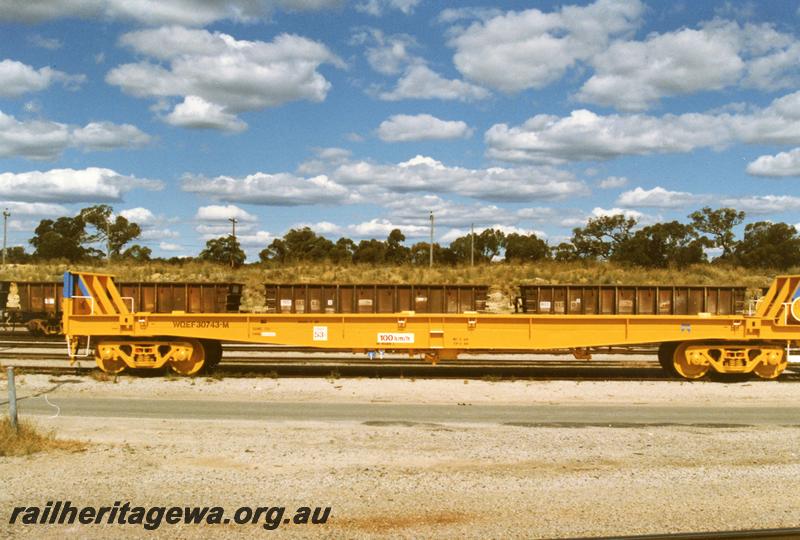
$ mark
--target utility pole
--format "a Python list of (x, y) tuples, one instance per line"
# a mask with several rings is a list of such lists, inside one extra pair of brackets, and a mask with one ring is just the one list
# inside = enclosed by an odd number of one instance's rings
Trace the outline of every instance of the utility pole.
[(110, 215), (106, 222), (106, 237), (107, 259), (107, 264), (111, 264), (111, 248), (110, 227), (110, 223), (111, 217)]
[(433, 254), (434, 232), (434, 215), (432, 211), (430, 211), (430, 235), (429, 258), (429, 265), (431, 269), (433, 266)]
[(470, 259), (470, 266), (474, 266), (474, 237), (475, 239), (474, 232), (474, 223), (472, 223), (471, 226), (471, 231), (470, 238), (471, 242)]
[(236, 243), (236, 225), (239, 221), (235, 218), (228, 218), (228, 221), (232, 223), (232, 235), (233, 241), (231, 247), (231, 251), (230, 256), (231, 258), (230, 263), (232, 268), (235, 267), (234, 255), (234, 251), (233, 249)]
[(3, 239), (2, 260), (2, 265), (5, 266), (6, 262), (7, 235), (7, 219), (11, 215), (6, 207), (3, 212), (3, 222), (4, 220), (3, 229)]

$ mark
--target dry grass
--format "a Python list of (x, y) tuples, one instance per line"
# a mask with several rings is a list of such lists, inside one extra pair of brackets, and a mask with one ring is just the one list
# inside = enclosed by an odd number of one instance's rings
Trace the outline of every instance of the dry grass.
[(112, 377), (107, 373), (99, 369), (93, 369), (87, 374), (90, 378), (98, 382), (108, 382), (112, 380)]
[(19, 431), (14, 431), (9, 418), (5, 417), (0, 422), (0, 456), (24, 456), (40, 452), (57, 451), (80, 452), (86, 450), (86, 444), (79, 441), (57, 439), (52, 431), (48, 432), (43, 432), (32, 422), (25, 420), (19, 420)]
[[(212, 282), (227, 281), (243, 283), (246, 287), (242, 302), (242, 310), (259, 311), (264, 307), (263, 284), (268, 282), (333, 283), (390, 283), (485, 284), (509, 300), (517, 296), (517, 285), (539, 283), (592, 284), (665, 284), (688, 285), (735, 285), (751, 287), (767, 287), (776, 273), (770, 270), (756, 270), (717, 264), (701, 264), (682, 269), (650, 269), (622, 266), (610, 263), (589, 261), (569, 263), (546, 261), (540, 263), (520, 264), (497, 263), (452, 267), (443, 266), (425, 267), (379, 265), (337, 265), (329, 263), (306, 263), (281, 266), (253, 264), (237, 269), (204, 262), (194, 262), (180, 265), (157, 262), (140, 264), (84, 265), (51, 264), (31, 265), (10, 265), (4, 273), (8, 279), (29, 280), (59, 280), (67, 269), (113, 273), (118, 279), (129, 281), (193, 281)], [(800, 273), (799, 267), (784, 273)]]

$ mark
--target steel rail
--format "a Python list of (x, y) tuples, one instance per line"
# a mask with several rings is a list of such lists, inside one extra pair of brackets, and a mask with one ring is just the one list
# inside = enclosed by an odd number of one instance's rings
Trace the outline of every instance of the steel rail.
[[(346, 356), (335, 353), (325, 355), (298, 353), (303, 356), (270, 355), (260, 356), (246, 356), (230, 354), (223, 355), (222, 364), (310, 364), (363, 365), (374, 366), (378, 365), (427, 366), (438, 368), (454, 366), (463, 367), (518, 367), (575, 368), (594, 369), (599, 368), (638, 369), (661, 369), (656, 360), (585, 360), (539, 359), (529, 360), (504, 357), (495, 359), (479, 358), (464, 358), (442, 361), (435, 365), (420, 358), (397, 355), (388, 356), (382, 359), (359, 356)], [(68, 362), (66, 355), (55, 355), (50, 352), (34, 352), (22, 350), (0, 350), (0, 360), (34, 360), (54, 362)], [(92, 361), (91, 357), (84, 360)]]
[[(326, 360), (318, 363), (294, 359), (287, 362), (270, 362), (268, 358), (258, 362), (237, 362), (224, 361), (211, 372), (200, 372), (195, 376), (216, 378), (233, 377), (299, 377), (352, 378), (358, 377), (379, 378), (467, 379), (494, 381), (506, 379), (596, 381), (660, 381), (684, 384), (684, 380), (672, 378), (656, 366), (645, 367), (620, 365), (612, 366), (592, 366), (585, 363), (560, 364), (546, 361), (532, 365), (461, 365), (444, 363), (437, 365), (401, 363), (349, 363)], [(92, 360), (84, 360), (72, 366), (63, 361), (60, 365), (44, 365), (22, 361), (12, 362), (22, 373), (67, 374), (86, 374), (99, 371)], [(800, 372), (783, 373), (781, 382), (790, 384), (800, 382)], [(156, 374), (165, 372), (148, 370), (138, 372), (133, 370), (122, 375)], [(735, 382), (743, 379), (718, 377), (722, 381), (731, 380)], [(752, 379), (747, 382), (769, 384), (769, 382)]]
[[(34, 346), (38, 348), (65, 348), (64, 337), (54, 338), (44, 338), (40, 336), (14, 336), (10, 338), (0, 335), (0, 350), (12, 347)], [(223, 350), (235, 351), (272, 352), (321, 352), (312, 347), (277, 345), (268, 345), (231, 342), (222, 342)], [(588, 350), (593, 354), (640, 355), (656, 354), (658, 347), (603, 347)], [(506, 351), (501, 354), (529, 354), (572, 355), (568, 349), (556, 349), (554, 350)], [(348, 350), (326, 349), (325, 352), (351, 352)]]

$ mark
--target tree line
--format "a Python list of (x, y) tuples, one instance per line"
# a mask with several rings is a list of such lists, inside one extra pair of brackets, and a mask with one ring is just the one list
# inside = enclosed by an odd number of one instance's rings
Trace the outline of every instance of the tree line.
[[(436, 265), (459, 265), (489, 262), (502, 256), (506, 262), (569, 261), (598, 260), (645, 267), (679, 267), (708, 262), (723, 262), (749, 267), (784, 269), (800, 265), (800, 236), (793, 225), (761, 221), (745, 225), (742, 237), (737, 239), (734, 229), (745, 221), (745, 213), (734, 209), (705, 207), (688, 215), (689, 222), (673, 221), (640, 226), (637, 219), (619, 214), (590, 218), (585, 226), (573, 228), (570, 240), (552, 246), (534, 234), (505, 233), (493, 228), (455, 238), (448, 246), (433, 243), (433, 258)], [(81, 210), (77, 216), (42, 220), (29, 241), (34, 250), (30, 254), (20, 247), (9, 248), (6, 260), (18, 263), (57, 259), (73, 262), (96, 261), (103, 258), (134, 261), (165, 260), (169, 262), (186, 262), (195, 258), (154, 259), (150, 248), (136, 244), (125, 247), (142, 234), (140, 226), (114, 214), (110, 205), (98, 205)], [(385, 240), (370, 239), (357, 242), (344, 236), (334, 242), (305, 227), (290, 230), (283, 237), (275, 239), (259, 253), (260, 263), (285, 264), (308, 262), (328, 262), (344, 264), (428, 265), (431, 247), (426, 241), (407, 246), (401, 229), (393, 229)], [(244, 264), (246, 255), (236, 237), (229, 235), (209, 240), (196, 259), (237, 266)], [(708, 250), (718, 254), (709, 261)]]

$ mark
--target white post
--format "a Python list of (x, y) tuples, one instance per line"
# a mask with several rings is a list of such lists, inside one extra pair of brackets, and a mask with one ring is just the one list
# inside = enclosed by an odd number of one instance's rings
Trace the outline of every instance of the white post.
[[(236, 240), (236, 225), (238, 221), (236, 218), (228, 218), (228, 219), (232, 224), (232, 236), (234, 244), (235, 244)], [(235, 266), (234, 259), (234, 254), (232, 249), (231, 254), (231, 259), (230, 263), (232, 268)]]
[(471, 226), (471, 236), (470, 234), (471, 240), (470, 263), (471, 266), (474, 266), (474, 223), (472, 223)]
[(7, 208), (3, 212), (3, 222), (4, 220), (3, 229), (3, 238), (2, 261), (3, 267), (6, 263), (6, 258), (7, 236), (7, 220), (10, 215)]
[(429, 258), (429, 265), (432, 269), (433, 263), (433, 254), (434, 232), (434, 215), (432, 211), (430, 213), (430, 235)]
[(15, 432), (18, 432), (18, 417), (16, 395), (15, 385), (14, 368), (13, 366), (7, 367), (8, 389), (9, 414), (11, 425)]

